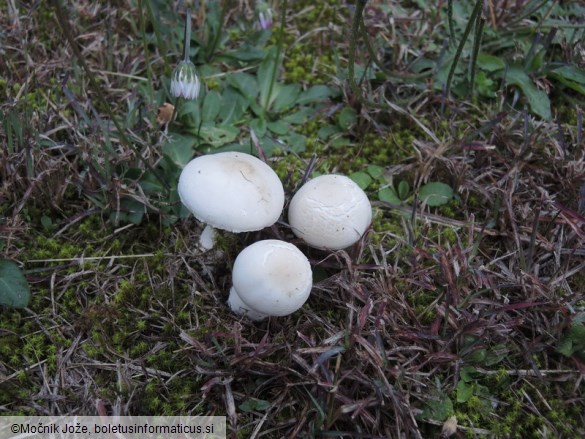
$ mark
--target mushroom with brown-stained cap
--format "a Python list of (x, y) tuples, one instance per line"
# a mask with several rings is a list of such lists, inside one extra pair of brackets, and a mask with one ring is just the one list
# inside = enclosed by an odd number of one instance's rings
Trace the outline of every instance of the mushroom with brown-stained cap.
[(263, 240), (246, 247), (237, 257), (234, 263), (232, 274), (232, 286), (228, 301), (229, 308), (237, 314), (245, 315), (252, 320), (261, 320), (269, 316), (284, 316), (292, 313), (301, 308), (308, 298), (312, 288), (312, 272), (310, 264), (305, 255), (294, 245), (280, 240)]
[[(215, 154), (205, 155), (194, 159), (185, 166), (179, 178), (178, 191), (181, 201), (194, 215), (199, 221), (204, 222), (207, 226), (237, 233), (261, 230), (274, 224), (280, 217), (284, 204), (284, 191), (281, 181), (273, 170), (268, 165), (252, 155), (239, 152), (225, 152)], [(210, 229), (203, 231), (200, 246), (206, 250), (212, 249), (214, 234)]]

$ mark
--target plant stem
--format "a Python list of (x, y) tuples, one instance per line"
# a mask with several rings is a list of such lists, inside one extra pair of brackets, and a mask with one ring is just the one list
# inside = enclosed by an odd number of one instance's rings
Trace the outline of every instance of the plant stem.
[(143, 12), (143, 0), (139, 0), (139, 12), (140, 10), (139, 19), (140, 31), (142, 40), (145, 59), (146, 63), (145, 62), (148, 81), (147, 81), (149, 97), (150, 101), (154, 101), (153, 77), (154, 77), (150, 60), (148, 45), (146, 35), (146, 21)]
[(353, 93), (360, 102), (365, 105), (369, 105), (374, 108), (389, 110), (387, 106), (370, 101), (363, 97), (355, 79), (355, 57), (357, 38), (359, 32), (361, 20), (366, 1), (358, 0), (356, 6), (353, 17), (350, 35), (350, 40), (348, 60), (348, 79)]
[(476, 24), (472, 55), (470, 65), (470, 89), (469, 94), (471, 98), (473, 98), (475, 79), (477, 59), (479, 54), (485, 21), (481, 13), (476, 17)]
[(186, 14), (186, 20), (184, 34), (184, 55), (183, 59), (185, 62), (189, 61), (191, 33), (191, 10), (192, 9), (188, 8)]
[(220, 20), (219, 18), (218, 28), (214, 35), (210, 45), (208, 47), (208, 52), (206, 56), (206, 62), (210, 62), (214, 54), (220, 39), (221, 34), (223, 25), (227, 11), (227, 10), (231, 3), (231, 1), (225, 0), (221, 10)]
[(277, 42), (277, 49), (275, 59), (272, 67), (271, 78), (269, 87), (266, 99), (262, 106), (262, 113), (264, 119), (268, 107), (276, 79), (276, 75), (278, 66), (282, 51), (284, 30), (286, 25), (286, 20), (287, 0), (283, 0), (283, 7), (281, 13), (281, 20), (278, 39)]
[(447, 98), (449, 97), (451, 84), (459, 59), (463, 51), (463, 49), (470, 33), (476, 21), (478, 14), (480, 14), (482, 3), (483, 5), (483, 0), (477, 0), (473, 10), (463, 34), (462, 38), (457, 48), (456, 53), (454, 58), (448, 75), (447, 82), (445, 89), (445, 94)]
[(448, 0), (448, 23), (450, 40), (449, 45), (451, 45), (455, 40), (455, 33), (453, 15), (453, 0)]

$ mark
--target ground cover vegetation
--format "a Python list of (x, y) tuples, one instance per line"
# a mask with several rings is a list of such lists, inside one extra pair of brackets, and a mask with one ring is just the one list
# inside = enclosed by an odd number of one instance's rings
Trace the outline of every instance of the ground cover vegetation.
[[(227, 415), (229, 437), (368, 438), (431, 437), (583, 437), (585, 421), (582, 381), (585, 370), (585, 169), (582, 104), (585, 93), (585, 7), (578, 2), (530, 0), (444, 1), (277, 1), (258, 4), (248, 0), (177, 2), (152, 0), (9, 2), (0, 6), (0, 414)], [(280, 176), (289, 198), (309, 174), (340, 173), (352, 177), (367, 193), (375, 209), (371, 229), (359, 244), (346, 251), (326, 252), (305, 247), (287, 228), (285, 215), (275, 227), (254, 234), (220, 234), (215, 251), (195, 250), (202, 227), (180, 204), (176, 187), (181, 168), (196, 155), (226, 150), (261, 153)], [(259, 239), (278, 237), (294, 243), (311, 259), (315, 280), (311, 298), (294, 315), (255, 323), (230, 313), (226, 306), (233, 260), (245, 246)], [(199, 98), (190, 102), (169, 96), (171, 72), (181, 59), (186, 6), (193, 8), (190, 56), (202, 82)], [(272, 10), (272, 26), (266, 26), (267, 8)]]

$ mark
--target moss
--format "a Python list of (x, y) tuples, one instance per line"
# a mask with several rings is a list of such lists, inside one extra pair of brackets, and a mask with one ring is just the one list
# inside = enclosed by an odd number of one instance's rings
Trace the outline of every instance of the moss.
[[(540, 438), (539, 431), (548, 431), (556, 437), (565, 437), (574, 438), (581, 437), (584, 428), (580, 423), (580, 410), (576, 405), (567, 403), (549, 395), (555, 394), (552, 384), (540, 381), (536, 384), (540, 393), (534, 391), (536, 385), (521, 381), (519, 386), (510, 387), (510, 383), (504, 376), (508, 377), (508, 373), (500, 370), (497, 374), (478, 378), (477, 383), (484, 394), (475, 394), (464, 403), (457, 404), (457, 417), (459, 425), (486, 429), (498, 437), (506, 436), (512, 438)], [(539, 417), (533, 412), (532, 407), (538, 409)]]
[(145, 341), (141, 340), (134, 344), (130, 347), (129, 354), (131, 358), (136, 358), (141, 356), (146, 353), (150, 349), (150, 345)]
[(452, 228), (448, 227), (438, 227), (439, 246), (440, 245), (444, 246), (448, 243), (452, 245), (456, 245), (459, 239), (463, 240), (463, 237), (460, 237), (460, 232)]
[(377, 246), (381, 245), (386, 248), (392, 248), (398, 243), (395, 237), (388, 235), (390, 234), (397, 236), (402, 236), (404, 232), (400, 218), (394, 215), (390, 215), (379, 209), (375, 209), (372, 222), (372, 231), (369, 236), (372, 243)]
[(292, 154), (288, 154), (274, 163), (273, 168), (276, 173), (283, 182), (288, 180), (288, 187), (294, 187), (301, 180), (304, 169), (306, 165), (300, 158)]

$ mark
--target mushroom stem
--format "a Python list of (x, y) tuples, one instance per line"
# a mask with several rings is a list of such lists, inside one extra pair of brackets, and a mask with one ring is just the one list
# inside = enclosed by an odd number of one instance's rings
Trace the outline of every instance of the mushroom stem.
[(230, 294), (228, 300), (228, 304), (231, 310), (235, 313), (239, 315), (246, 315), (250, 320), (257, 321), (262, 320), (268, 316), (267, 314), (261, 313), (252, 309), (242, 301), (240, 297), (233, 286), (230, 290)]
[(208, 224), (206, 226), (202, 232), (199, 239), (199, 247), (204, 251), (208, 251), (213, 249), (215, 244), (216, 234), (217, 234), (216, 229)]

